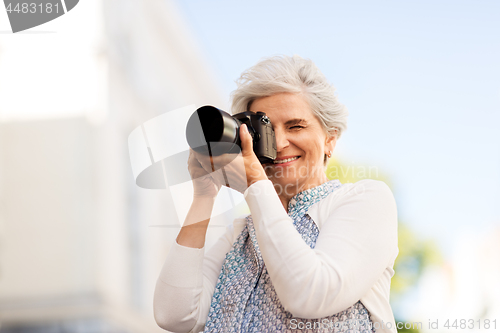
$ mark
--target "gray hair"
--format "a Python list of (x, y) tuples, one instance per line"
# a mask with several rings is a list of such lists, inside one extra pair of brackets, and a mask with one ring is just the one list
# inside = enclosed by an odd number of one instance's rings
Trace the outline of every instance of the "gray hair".
[(280, 93), (288, 93), (303, 94), (310, 105), (311, 109), (318, 119), (327, 133), (340, 137), (347, 127), (347, 119), (348, 113), (346, 107), (337, 100), (334, 88), (311, 60), (302, 58), (296, 55), (291, 56), (280, 55), (263, 59), (255, 65), (243, 72), (240, 78), (236, 81), (237, 89), (232, 92), (232, 110), (233, 114), (246, 111), (256, 99), (270, 96)]

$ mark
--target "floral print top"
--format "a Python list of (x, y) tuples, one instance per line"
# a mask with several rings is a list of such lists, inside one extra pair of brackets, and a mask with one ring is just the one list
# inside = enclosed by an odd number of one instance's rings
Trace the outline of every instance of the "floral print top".
[[(246, 225), (226, 256), (215, 288), (204, 332), (249, 332), (275, 333), (280, 332), (300, 333), (313, 332), (323, 333), (332, 332), (367, 333), (375, 332), (368, 311), (360, 301), (343, 311), (325, 318), (311, 319), (303, 319), (295, 317), (283, 307), (276, 293), (262, 257), (256, 237), (252, 216), (247, 216)], [(297, 230), (306, 244), (314, 249), (319, 233), (317, 226), (307, 213), (310, 206), (326, 197), (343, 185), (337, 180), (333, 180), (310, 189), (300, 192), (291, 199), (288, 206), (288, 214)]]

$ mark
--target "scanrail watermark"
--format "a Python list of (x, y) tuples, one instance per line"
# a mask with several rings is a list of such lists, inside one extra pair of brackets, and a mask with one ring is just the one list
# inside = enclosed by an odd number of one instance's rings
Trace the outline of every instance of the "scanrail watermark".
[(294, 318), (289, 320), (287, 328), (291, 330), (318, 329), (324, 329), (339, 330), (343, 328), (347, 328), (351, 330), (371, 330), (373, 327), (377, 330), (393, 329), (395, 328), (399, 330), (404, 329), (422, 329), (423, 325), (423, 322), (383, 322), (385, 321), (377, 322), (373, 322), (367, 319), (353, 319), (339, 320), (335, 319), (307, 320), (303, 320)]
[(499, 327), (496, 319), (490, 319), (486, 318), (478, 319), (429, 319), (425, 326), (422, 321), (405, 322), (401, 321), (395, 322), (373, 322), (367, 319), (353, 319), (339, 320), (335, 319), (307, 320), (293, 318), (288, 320), (286, 327), (291, 330), (318, 329), (327, 329), (340, 330), (346, 328), (353, 330), (361, 330), (366, 329), (370, 330), (373, 328), (377, 330), (391, 329), (404, 330), (402, 329), (422, 330), (424, 327), (428, 330), (463, 330), (496, 331)]
[(55, 19), (65, 14), (74, 8), (80, 0), (4, 0), (5, 7), (13, 33), (15, 33), (35, 27)]
[(462, 318), (460, 319), (455, 318), (451, 319), (429, 319), (427, 327), (428, 329), (437, 330), (441, 329), (452, 330), (463, 330), (467, 329), (472, 330), (489, 330), (496, 331), (499, 326), (497, 326), (497, 319), (482, 318), (478, 319), (468, 319)]

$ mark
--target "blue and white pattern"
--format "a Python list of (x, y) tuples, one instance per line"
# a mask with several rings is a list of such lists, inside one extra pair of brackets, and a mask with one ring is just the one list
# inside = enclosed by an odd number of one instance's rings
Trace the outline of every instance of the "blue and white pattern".
[[(257, 333), (283, 333), (287, 332), (300, 333), (313, 332), (324, 333), (331, 332), (370, 333), (375, 332), (367, 310), (360, 301), (344, 311), (325, 318), (313, 319), (305, 319), (295, 318), (290, 312), (286, 311), (279, 300), (271, 281), (259, 249), (252, 218), (249, 215), (246, 219), (246, 225), (226, 256), (214, 292), (204, 332)], [(326, 197), (342, 185), (338, 180), (332, 180), (314, 188), (303, 191), (293, 197), (290, 201), (288, 207), (288, 214), (297, 230), (307, 245), (314, 249), (320, 231), (314, 222), (306, 213), (310, 206)]]

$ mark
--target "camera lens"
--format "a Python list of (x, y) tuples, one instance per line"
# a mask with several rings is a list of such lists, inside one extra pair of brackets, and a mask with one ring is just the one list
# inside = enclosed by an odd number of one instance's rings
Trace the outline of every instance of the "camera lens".
[(238, 137), (239, 122), (226, 112), (211, 106), (202, 106), (193, 113), (188, 121), (186, 129), (186, 136), (189, 146), (194, 150), (200, 153), (214, 155), (220, 155), (226, 153), (231, 152), (238, 147), (236, 144)]

